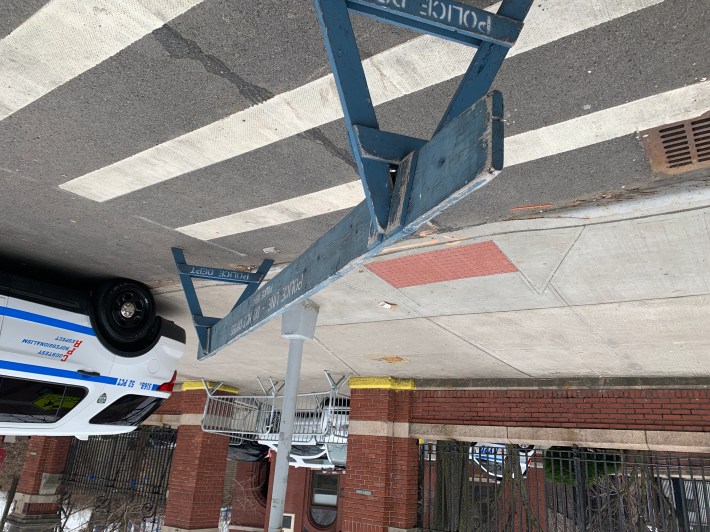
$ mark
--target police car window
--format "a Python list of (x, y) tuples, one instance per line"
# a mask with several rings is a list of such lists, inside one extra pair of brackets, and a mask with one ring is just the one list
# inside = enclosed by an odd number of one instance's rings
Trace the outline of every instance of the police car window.
[(0, 377), (0, 422), (23, 423), (54, 423), (71, 411), (87, 394), (87, 389), (79, 387), (10, 377)]
[(125, 395), (110, 405), (90, 420), (90, 424), (105, 424), (112, 425), (133, 426), (137, 425), (151, 415), (162, 403), (165, 399), (158, 397), (135, 395)]

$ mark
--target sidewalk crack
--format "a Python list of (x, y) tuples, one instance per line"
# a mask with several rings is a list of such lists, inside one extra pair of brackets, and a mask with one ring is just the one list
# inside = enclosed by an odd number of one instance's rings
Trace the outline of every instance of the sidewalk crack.
[(320, 340), (315, 336), (313, 338), (313, 342), (319, 346), (336, 359), (348, 368), (356, 376), (360, 375), (358, 371), (357, 371), (334, 352), (329, 348)]
[(547, 289), (554, 278), (556, 274), (567, 257), (571, 251), (575, 246), (579, 240), (582, 234), (586, 228), (586, 226), (581, 226), (578, 231), (576, 236), (567, 248), (546, 281), (542, 288), (541, 294)]
[[(175, 28), (167, 24), (151, 32), (153, 36), (171, 57), (175, 59), (187, 59), (200, 63), (206, 72), (221, 77), (236, 87), (239, 93), (251, 103), (257, 105), (273, 98), (275, 94), (267, 88), (251, 82), (240, 76), (218, 57), (203, 50), (196, 41), (186, 38)], [(319, 144), (330, 154), (357, 171), (357, 167), (348, 150), (337, 146), (320, 128), (316, 127), (298, 134), (297, 137)]]

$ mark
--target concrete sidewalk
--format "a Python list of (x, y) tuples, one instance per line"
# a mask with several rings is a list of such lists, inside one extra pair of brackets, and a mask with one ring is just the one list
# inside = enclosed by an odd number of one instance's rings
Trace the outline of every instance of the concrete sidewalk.
[[(582, 208), (541, 218), (498, 223), (446, 234), (419, 234), (319, 293), (314, 299), (321, 307), (315, 341), (306, 345), (302, 374), (302, 389), (323, 387), (323, 368), (335, 373), (352, 372), (359, 375), (429, 378), (488, 378), (623, 377), (710, 377), (710, 196), (705, 183), (695, 183), (632, 201)], [(188, 330), (190, 345), (180, 368), (180, 380), (203, 378), (228, 382), (246, 390), (255, 389), (257, 376), (280, 378), (285, 374), (287, 343), (280, 336), (278, 319), (202, 363), (195, 360), (196, 342), (181, 290), (159, 290), (158, 299), (165, 308), (182, 309), (169, 316)], [(222, 316), (230, 309), (241, 289), (222, 285), (205, 285), (198, 289), (206, 313)]]

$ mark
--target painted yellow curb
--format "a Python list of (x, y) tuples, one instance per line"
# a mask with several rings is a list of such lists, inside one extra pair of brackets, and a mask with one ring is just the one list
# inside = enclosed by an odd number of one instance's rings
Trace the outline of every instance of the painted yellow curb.
[[(205, 388), (202, 381), (186, 381), (181, 384), (181, 391), (200, 390), (204, 390)], [(238, 394), (239, 392), (238, 388), (231, 386), (222, 384), (219, 388), (219, 390), (224, 392)], [(206, 385), (211, 388), (216, 387), (218, 383), (211, 381), (205, 381)]]
[(349, 387), (352, 389), (381, 389), (404, 390), (416, 390), (414, 379), (401, 379), (390, 377), (353, 377), (349, 379)]

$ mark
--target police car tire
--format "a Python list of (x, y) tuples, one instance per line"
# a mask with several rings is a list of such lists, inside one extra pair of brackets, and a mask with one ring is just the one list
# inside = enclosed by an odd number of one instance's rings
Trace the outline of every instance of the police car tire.
[[(154, 342), (159, 332), (160, 326), (160, 321), (156, 316), (154, 299), (148, 288), (140, 283), (126, 279), (117, 279), (101, 285), (94, 294), (94, 314), (96, 323), (103, 340), (116, 349), (128, 353), (141, 351)], [(140, 315), (134, 319), (124, 319), (119, 317), (121, 302), (130, 301), (134, 303)]]

